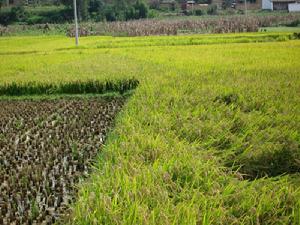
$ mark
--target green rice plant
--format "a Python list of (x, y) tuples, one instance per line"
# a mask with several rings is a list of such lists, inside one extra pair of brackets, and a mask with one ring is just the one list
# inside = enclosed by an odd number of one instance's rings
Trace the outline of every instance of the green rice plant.
[[(249, 33), (243, 34), (194, 35), (155, 37), (91, 37), (81, 38), (81, 48), (72, 48), (73, 40), (63, 37), (29, 37), (5, 39), (0, 39), (1, 58), (0, 69), (0, 84), (14, 81), (18, 83), (33, 81), (52, 84), (96, 80), (102, 83), (110, 79), (115, 86), (118, 80), (129, 79), (134, 76), (140, 83), (116, 120), (116, 127), (110, 134), (94, 163), (93, 172), (80, 186), (76, 201), (73, 205), (71, 216), (65, 220), (71, 224), (263, 224), (297, 224), (299, 220), (299, 201), (300, 195), (299, 184), (299, 116), (300, 56), (300, 42), (291, 38), (278, 41), (278, 37), (289, 37), (292, 33)], [(123, 82), (119, 89), (126, 89), (134, 85)], [(115, 89), (110, 82), (108, 88)], [(89, 82), (88, 89), (93, 89)], [(85, 89), (80, 85), (80, 91)], [(268, 20), (263, 23), (269, 25)]]
[(39, 209), (37, 204), (35, 200), (33, 200), (31, 204), (31, 220), (33, 221), (39, 214)]
[(0, 95), (11, 96), (32, 95), (55, 94), (101, 94), (109, 92), (118, 92), (123, 94), (127, 91), (133, 90), (137, 87), (139, 83), (136, 79), (132, 78), (132, 79), (113, 81), (108, 80), (103, 82), (99, 81), (90, 81), (92, 80), (84, 81), (78, 81), (63, 83), (54, 84), (48, 83), (40, 83), (32, 82), (19, 84), (14, 82), (0, 86)]

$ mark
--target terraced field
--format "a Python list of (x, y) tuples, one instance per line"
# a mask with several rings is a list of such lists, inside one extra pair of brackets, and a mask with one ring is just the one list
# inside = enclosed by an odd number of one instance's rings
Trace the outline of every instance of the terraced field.
[[(70, 224), (300, 224), (300, 135), (300, 42), (290, 33), (253, 34), (200, 35), (171, 37), (143, 37), (129, 38), (95, 37), (81, 38), (79, 48), (72, 48), (73, 40), (62, 37), (17, 37), (0, 39), (0, 88), (13, 82), (24, 85), (28, 82), (36, 82), (42, 84), (61, 84), (93, 80), (103, 82), (108, 80), (137, 79), (140, 83), (117, 118), (115, 127), (95, 159), (93, 172), (80, 185), (70, 213), (66, 219)], [(89, 143), (87, 135), (82, 135), (83, 143)], [(92, 144), (97, 148), (101, 146), (100, 141)]]

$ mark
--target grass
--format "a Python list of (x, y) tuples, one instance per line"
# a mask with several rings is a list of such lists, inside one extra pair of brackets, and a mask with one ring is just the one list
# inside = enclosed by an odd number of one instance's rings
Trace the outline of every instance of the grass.
[(266, 30), (266, 32), (300, 32), (300, 26), (296, 27), (269, 27), (261, 28), (262, 32), (264, 30)]
[[(55, 83), (94, 80), (98, 81), (128, 79), (134, 77), (139, 80), (140, 84), (118, 117), (115, 129), (110, 135), (105, 147), (94, 162), (94, 170), (89, 179), (80, 184), (77, 201), (73, 207), (73, 212), (68, 221), (73, 224), (300, 224), (300, 192), (299, 188), (300, 152), (299, 148), (300, 100), (299, 96), (300, 76), (300, 40), (288, 40), (289, 33), (270, 33), (266, 34), (200, 35), (176, 37), (122, 38), (102, 37), (94, 37), (82, 38), (80, 48), (72, 48), (73, 40), (62, 37), (20, 37), (0, 39), (1, 58), (0, 69), (0, 83), (25, 82)], [(274, 35), (274, 38), (261, 41), (264, 35)], [(188, 43), (192, 37), (195, 42)]]

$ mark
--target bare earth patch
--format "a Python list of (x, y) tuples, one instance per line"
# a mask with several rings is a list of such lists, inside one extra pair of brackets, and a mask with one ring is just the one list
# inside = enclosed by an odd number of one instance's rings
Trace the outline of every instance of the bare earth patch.
[(111, 98), (107, 99), (91, 98), (90, 99), (19, 101), (0, 101), (0, 224), (51, 224), (58, 220), (66, 211), (76, 192), (76, 185), (80, 179), (88, 174), (90, 164), (103, 144), (107, 133), (112, 125), (114, 118), (124, 103), (124, 98)]

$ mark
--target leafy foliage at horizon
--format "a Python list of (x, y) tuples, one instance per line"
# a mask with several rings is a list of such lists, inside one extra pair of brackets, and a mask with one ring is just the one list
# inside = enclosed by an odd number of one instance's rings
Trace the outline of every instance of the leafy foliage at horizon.
[[(99, 0), (78, 0), (77, 3), (78, 12), (78, 16), (80, 21), (85, 21), (89, 20), (98, 21), (121, 21), (148, 18), (148, 8), (147, 4), (142, 1), (144, 0), (121, 0), (123, 1), (115, 0), (111, 1)], [(5, 25), (16, 23), (38, 24), (47, 23), (60, 23), (71, 22), (73, 19), (73, 1), (67, 0), (61, 1), (66, 7), (54, 7), (50, 10), (46, 11), (30, 10), (21, 5), (12, 7), (9, 11), (0, 12), (0, 24)]]

